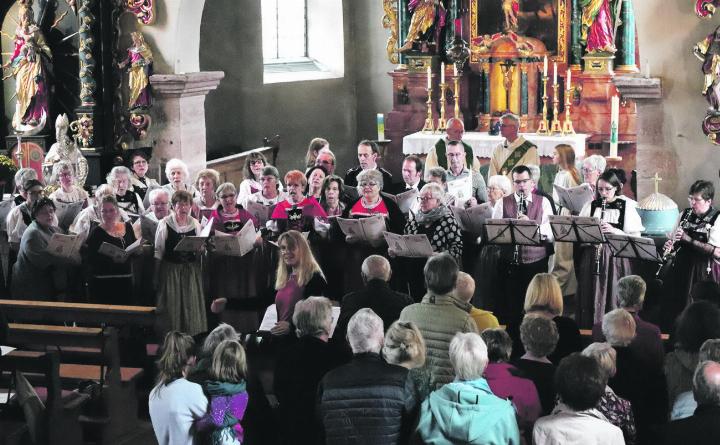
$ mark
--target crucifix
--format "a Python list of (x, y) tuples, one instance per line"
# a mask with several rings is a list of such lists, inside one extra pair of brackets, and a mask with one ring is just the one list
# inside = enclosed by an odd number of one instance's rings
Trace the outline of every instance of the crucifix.
[(511, 110), (510, 101), (511, 90), (513, 82), (513, 77), (515, 65), (515, 62), (511, 60), (506, 60), (499, 64), (501, 68), (503, 76), (503, 86), (505, 90), (506, 102), (506, 108), (509, 112)]
[(655, 194), (658, 194), (659, 192), (659, 182), (663, 180), (663, 178), (659, 177), (658, 173), (656, 172), (652, 179), (654, 182), (654, 186)]

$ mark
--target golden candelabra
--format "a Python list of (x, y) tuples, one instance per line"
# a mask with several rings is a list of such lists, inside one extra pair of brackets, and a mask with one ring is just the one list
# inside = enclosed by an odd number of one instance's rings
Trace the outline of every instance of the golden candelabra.
[(553, 104), (553, 118), (550, 129), (550, 134), (555, 134), (557, 133), (562, 134), (562, 127), (559, 118), (559, 102), (558, 89), (559, 85), (556, 81), (553, 86), (554, 91)]
[(442, 132), (446, 131), (447, 127), (447, 122), (445, 116), (445, 112), (446, 98), (445, 96), (447, 88), (447, 84), (443, 82), (440, 85), (440, 115), (437, 126), (437, 131)]
[(564, 135), (575, 134), (575, 130), (574, 130), (571, 118), (570, 110), (571, 106), (571, 101), (572, 89), (566, 89), (565, 98), (565, 120), (562, 126), (562, 134)]
[(432, 88), (427, 88), (428, 98), (426, 102), (427, 106), (427, 115), (424, 126), (421, 131), (424, 133), (432, 133), (435, 131), (432, 112)]
[(549, 132), (549, 122), (547, 118), (547, 102), (548, 98), (547, 93), (547, 85), (548, 75), (543, 74), (542, 78), (543, 86), (543, 93), (542, 100), (543, 102), (542, 119), (540, 122), (536, 133), (540, 135), (547, 135)]
[(460, 114), (459, 97), (460, 99), (459, 92), (459, 72), (458, 75), (454, 76), (454, 118), (457, 119), (461, 119)]

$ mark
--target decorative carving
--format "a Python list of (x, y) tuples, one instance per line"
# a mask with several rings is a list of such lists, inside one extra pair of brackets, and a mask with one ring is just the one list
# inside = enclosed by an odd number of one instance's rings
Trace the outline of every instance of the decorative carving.
[(404, 44), (399, 50), (401, 53), (412, 49), (414, 43), (420, 39), (434, 24), (439, 28), (443, 28), (445, 24), (446, 11), (443, 3), (435, 0), (409, 0), (408, 9), (413, 11), (413, 15), (411, 19), (407, 36)]
[(95, 96), (97, 85), (95, 78), (95, 73), (96, 63), (93, 55), (93, 51), (95, 42), (92, 29), (95, 23), (96, 19), (91, 9), (94, 4), (95, 0), (81, 0), (81, 5), (78, 11), (79, 23), (80, 21), (79, 32), (80, 38), (79, 49), (80, 71), (79, 70), (81, 89), (80, 94), (81, 106), (86, 107), (92, 107), (96, 105)]
[(397, 47), (399, 31), (397, 0), (383, 0), (383, 5), (384, 15), (382, 19), (383, 29), (390, 29), (390, 35), (387, 41), (386, 48), (387, 56), (389, 61), (394, 64), (399, 64), (399, 57)]
[(711, 18), (720, 4), (720, 0), (696, 0), (695, 8), (695, 12), (698, 17), (703, 18)]
[(82, 187), (86, 180), (88, 173), (88, 163), (84, 156), (78, 148), (76, 142), (70, 139), (67, 135), (67, 131), (69, 127), (69, 121), (66, 114), (60, 114), (56, 120), (56, 136), (57, 142), (53, 144), (45, 157), (43, 165), (43, 172), (45, 177), (48, 178), (52, 175), (52, 168), (55, 163), (62, 160), (67, 161), (72, 165), (75, 182), (78, 186)]
[(147, 138), (147, 131), (151, 124), (152, 120), (149, 114), (145, 113), (131, 113), (129, 120), (130, 127), (134, 137), (137, 140), (141, 140)]
[(77, 144), (78, 141), (82, 148), (91, 148), (94, 141), (94, 122), (92, 116), (84, 113), (80, 115), (78, 120), (74, 121), (70, 124), (70, 129), (74, 134), (73, 136)]
[(706, 99), (709, 105), (707, 112), (702, 125), (703, 131), (712, 143), (720, 145), (720, 141), (717, 137), (720, 131), (720, 27), (717, 27), (714, 32), (710, 34), (703, 40), (697, 43), (693, 49), (694, 55), (702, 61), (702, 70), (704, 77), (702, 92)]
[(128, 84), (129, 90), (128, 109), (132, 111), (138, 109), (146, 109), (150, 107), (151, 100), (149, 78), (152, 73), (153, 54), (140, 32), (131, 32), (132, 46), (127, 49), (127, 57), (117, 65), (121, 70), (129, 66), (128, 73)]
[(137, 18), (139, 22), (145, 25), (149, 25), (154, 23), (155, 19), (154, 6), (154, 0), (127, 0), (126, 6), (128, 11), (134, 14)]

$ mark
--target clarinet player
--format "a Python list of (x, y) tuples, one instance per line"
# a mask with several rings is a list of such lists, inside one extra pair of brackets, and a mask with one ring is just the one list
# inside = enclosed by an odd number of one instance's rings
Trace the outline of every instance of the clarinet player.
[[(631, 265), (628, 259), (614, 257), (607, 243), (598, 245), (588, 244), (581, 247), (580, 266), (577, 270), (578, 276), (578, 285), (576, 319), (580, 328), (591, 328), (593, 324), (601, 321), (604, 314), (616, 307), (617, 281), (624, 276), (632, 274)], [(580, 216), (592, 216), (601, 220), (601, 229), (603, 233), (625, 234), (639, 237), (644, 228), (634, 202), (626, 199), (622, 194), (623, 185), (616, 169), (609, 169), (599, 176), (595, 189), (595, 199), (586, 204), (580, 212)]]
[(669, 327), (677, 316), (689, 302), (691, 290), (694, 284), (700, 281), (709, 281), (720, 282), (720, 211), (713, 206), (714, 187), (711, 181), (699, 180), (691, 185), (688, 195), (689, 207), (682, 212), (669, 240), (665, 244), (665, 259), (670, 262), (667, 274), (664, 278), (664, 288), (667, 293), (663, 299), (663, 325)]
[(530, 169), (524, 165), (517, 165), (511, 172), (514, 191), (515, 192), (497, 201), (493, 210), (493, 218), (516, 218), (522, 220), (534, 220), (540, 227), (540, 233), (545, 242), (540, 246), (503, 246), (498, 264), (499, 291), (496, 298), (497, 318), (506, 321), (507, 325), (519, 324), (521, 320), (526, 290), (532, 278), (538, 273), (548, 273), (548, 259), (552, 252), (552, 233), (549, 223), (549, 215), (553, 214), (551, 205), (548, 199), (533, 192), (535, 184), (532, 178)]

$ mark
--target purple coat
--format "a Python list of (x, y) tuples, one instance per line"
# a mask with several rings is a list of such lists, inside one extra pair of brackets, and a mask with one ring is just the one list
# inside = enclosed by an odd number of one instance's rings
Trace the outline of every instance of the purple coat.
[[(656, 369), (662, 368), (665, 355), (661, 337), (661, 332), (658, 326), (643, 320), (639, 317), (637, 313), (631, 312), (636, 323), (636, 336), (629, 346), (630, 350), (642, 361)], [(602, 332), (602, 328), (601, 323), (597, 323), (593, 326), (592, 333), (592, 338), (594, 342), (602, 342), (606, 341), (605, 337)]]
[(508, 363), (490, 363), (485, 370), (484, 376), (488, 383), (493, 393), (498, 397), (510, 400), (514, 406), (517, 414), (520, 429), (526, 431), (531, 428), (536, 419), (541, 415), (542, 409), (537, 390), (534, 383), (529, 379), (515, 376), (522, 373), (517, 368)]

